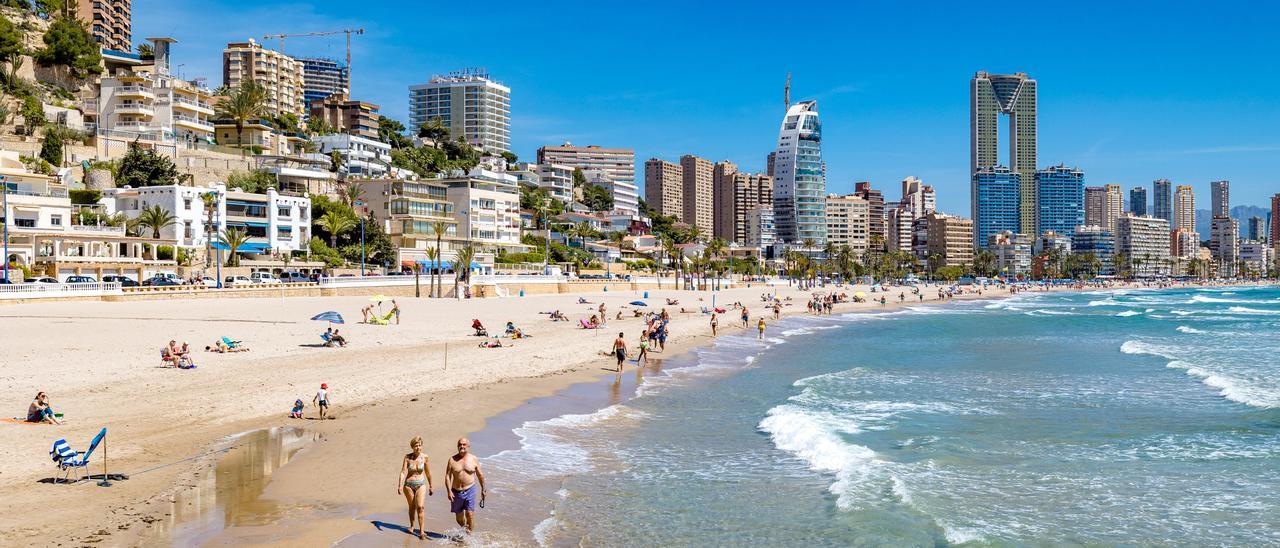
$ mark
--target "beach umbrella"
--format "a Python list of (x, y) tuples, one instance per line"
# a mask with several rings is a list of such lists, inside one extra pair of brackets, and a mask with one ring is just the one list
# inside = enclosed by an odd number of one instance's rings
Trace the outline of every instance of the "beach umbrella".
[(636, 300), (638, 301), (633, 301), (629, 303), (630, 305), (643, 307), (648, 305), (643, 301), (642, 301)]
[(379, 303), (392, 300), (392, 298), (384, 295), (379, 294), (374, 296), (370, 297), (370, 301)]
[(330, 323), (343, 324), (345, 323), (342, 316), (338, 312), (332, 311), (328, 311), (316, 315), (311, 318), (311, 320), (320, 321), (324, 321)]

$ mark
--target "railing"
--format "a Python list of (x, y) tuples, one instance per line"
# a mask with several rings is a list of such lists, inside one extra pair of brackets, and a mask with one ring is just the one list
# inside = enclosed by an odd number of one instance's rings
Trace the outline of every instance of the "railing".
[(125, 234), (125, 226), (107, 226), (85, 225), (71, 225), (70, 229), (74, 232), (93, 232), (102, 233)]
[(494, 275), (476, 275), (472, 276), (473, 284), (480, 285), (523, 284), (551, 284), (566, 283), (571, 280), (566, 276), (552, 276), (536, 274), (498, 274)]
[(175, 97), (174, 102), (198, 108), (211, 109), (213, 108), (207, 103), (203, 103), (180, 97)]
[[(400, 286), (414, 286), (414, 276), (383, 276), (321, 277), (318, 284), (322, 288), (357, 287)], [(423, 284), (430, 277), (423, 272), (422, 276)], [(452, 280), (446, 282), (451, 284)]]
[(35, 192), (16, 190), (8, 190), (7, 194), (11, 196), (21, 196), (44, 197), (63, 198), (68, 196), (69, 194), (67, 190), (57, 189), (52, 189), (45, 192)]
[(201, 120), (193, 117), (180, 115), (174, 115), (173, 119), (176, 121), (182, 121), (186, 122), (200, 125), (205, 126), (211, 128), (213, 127), (212, 123), (206, 120)]
[(117, 282), (94, 282), (90, 283), (63, 283), (57, 284), (35, 283), (28, 283), (5, 285), (0, 285), (0, 299), (20, 299), (66, 297), (117, 295), (122, 293), (121, 284)]
[(151, 89), (144, 87), (134, 85), (136, 86), (123, 86), (116, 88), (116, 93), (121, 95), (128, 94), (138, 94), (146, 96), (154, 97), (155, 95)]

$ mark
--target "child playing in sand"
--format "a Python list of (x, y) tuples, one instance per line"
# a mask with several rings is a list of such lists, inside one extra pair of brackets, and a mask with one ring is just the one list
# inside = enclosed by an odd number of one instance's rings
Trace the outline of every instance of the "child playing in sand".
[(303, 402), (299, 397), (295, 402), (290, 414), (290, 417), (299, 419), (303, 418), (303, 411), (305, 406)]

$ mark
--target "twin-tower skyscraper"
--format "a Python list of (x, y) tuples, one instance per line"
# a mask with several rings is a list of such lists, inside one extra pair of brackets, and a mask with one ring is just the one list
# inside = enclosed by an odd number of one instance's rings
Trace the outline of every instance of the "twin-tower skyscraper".
[[(971, 143), (971, 201), (973, 218), (977, 224), (985, 216), (1012, 213), (984, 210), (989, 207), (1001, 207), (996, 204), (984, 204), (979, 198), (977, 173), (985, 168), (1007, 167), (1018, 180), (1017, 215), (1021, 233), (1031, 235), (1037, 234), (1037, 210), (1038, 204), (1036, 175), (1037, 167), (1037, 82), (1021, 72), (1010, 75), (998, 75), (979, 70), (970, 83)], [(1000, 146), (999, 125), (1001, 115), (1007, 116), (1008, 125), (1007, 138), (1008, 153), (1007, 162), (1000, 162)]]

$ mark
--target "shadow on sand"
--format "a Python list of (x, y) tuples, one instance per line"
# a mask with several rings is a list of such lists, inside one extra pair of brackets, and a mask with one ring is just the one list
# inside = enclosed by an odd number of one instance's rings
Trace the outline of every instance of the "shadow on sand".
[[(416, 533), (403, 525), (389, 523), (377, 520), (369, 522), (380, 532), (385, 531), (395, 531), (416, 537)], [(435, 532), (429, 530), (424, 532), (428, 539), (437, 540), (449, 540), (451, 537)]]

